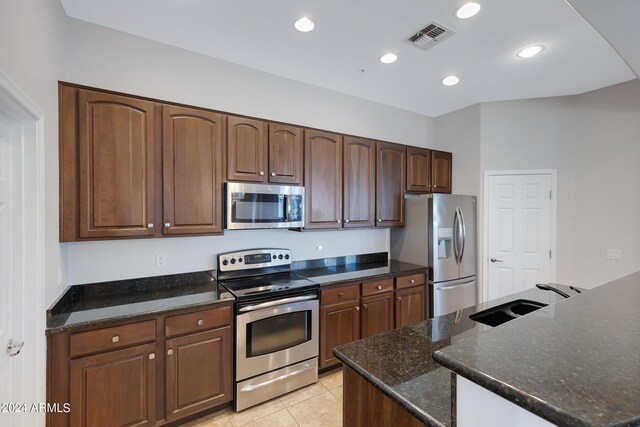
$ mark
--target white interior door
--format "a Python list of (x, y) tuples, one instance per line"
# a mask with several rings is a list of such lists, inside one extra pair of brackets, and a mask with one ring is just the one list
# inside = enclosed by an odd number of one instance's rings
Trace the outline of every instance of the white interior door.
[(488, 243), (488, 250), (486, 263), (488, 295), (489, 300), (509, 295), (533, 287), (537, 283), (546, 283), (551, 281), (551, 195), (551, 174), (538, 174), (488, 175), (488, 193), (485, 198), (488, 202), (486, 219), (488, 223), (486, 239)]
[[(14, 220), (13, 215), (14, 207), (13, 174), (14, 148), (12, 142), (11, 129), (0, 114), (0, 403), (13, 403), (13, 361), (6, 350), (7, 343), (13, 337), (14, 321), (13, 305), (14, 299), (14, 268), (13, 261), (14, 239)], [(10, 414), (0, 414), (3, 425), (11, 425), (11, 422), (4, 424)]]

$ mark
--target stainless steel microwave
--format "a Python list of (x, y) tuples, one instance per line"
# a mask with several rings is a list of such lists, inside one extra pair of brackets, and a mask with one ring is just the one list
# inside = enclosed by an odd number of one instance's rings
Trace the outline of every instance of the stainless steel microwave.
[(275, 185), (232, 183), (226, 183), (226, 229), (258, 229), (281, 228), (300, 228), (304, 226), (304, 187)]

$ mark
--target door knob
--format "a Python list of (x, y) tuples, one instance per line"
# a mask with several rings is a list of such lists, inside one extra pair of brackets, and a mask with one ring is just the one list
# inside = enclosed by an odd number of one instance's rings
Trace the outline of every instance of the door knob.
[(490, 261), (493, 263), (498, 263), (496, 262), (500, 263), (504, 261), (499, 259), (494, 258), (490, 258)]

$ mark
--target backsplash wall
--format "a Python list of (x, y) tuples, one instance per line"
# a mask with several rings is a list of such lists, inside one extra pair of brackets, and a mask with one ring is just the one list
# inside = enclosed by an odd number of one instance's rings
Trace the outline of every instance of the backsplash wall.
[[(68, 280), (64, 285), (72, 285), (188, 272), (216, 268), (216, 254), (229, 251), (262, 247), (280, 247), (292, 249), (293, 261), (365, 253), (389, 251), (389, 229), (363, 229), (357, 230), (296, 232), (285, 230), (226, 230), (223, 236), (186, 237), (108, 241), (61, 243), (64, 275)], [(156, 267), (156, 255), (165, 255), (166, 267)]]

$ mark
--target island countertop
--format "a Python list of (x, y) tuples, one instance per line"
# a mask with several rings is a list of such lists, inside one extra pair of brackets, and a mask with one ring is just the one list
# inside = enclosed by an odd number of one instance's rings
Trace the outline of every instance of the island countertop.
[(578, 426), (625, 426), (640, 425), (640, 271), (555, 304), (541, 309), (485, 333), (473, 335), (457, 343), (434, 352), (434, 359), (456, 373), (525, 409), (555, 424)]
[[(479, 311), (519, 298), (527, 299), (547, 304), (553, 304), (565, 299), (552, 292), (533, 289), (421, 322), (417, 324), (377, 335), (337, 347), (333, 352), (338, 359), (403, 407), (420, 420), (431, 426), (447, 426), (452, 424), (452, 399), (456, 399), (452, 389), (455, 384), (450, 371), (432, 360), (432, 353), (467, 337), (471, 337), (493, 328), (471, 320), (469, 316)], [(576, 294), (567, 287), (557, 286), (568, 293)]]

